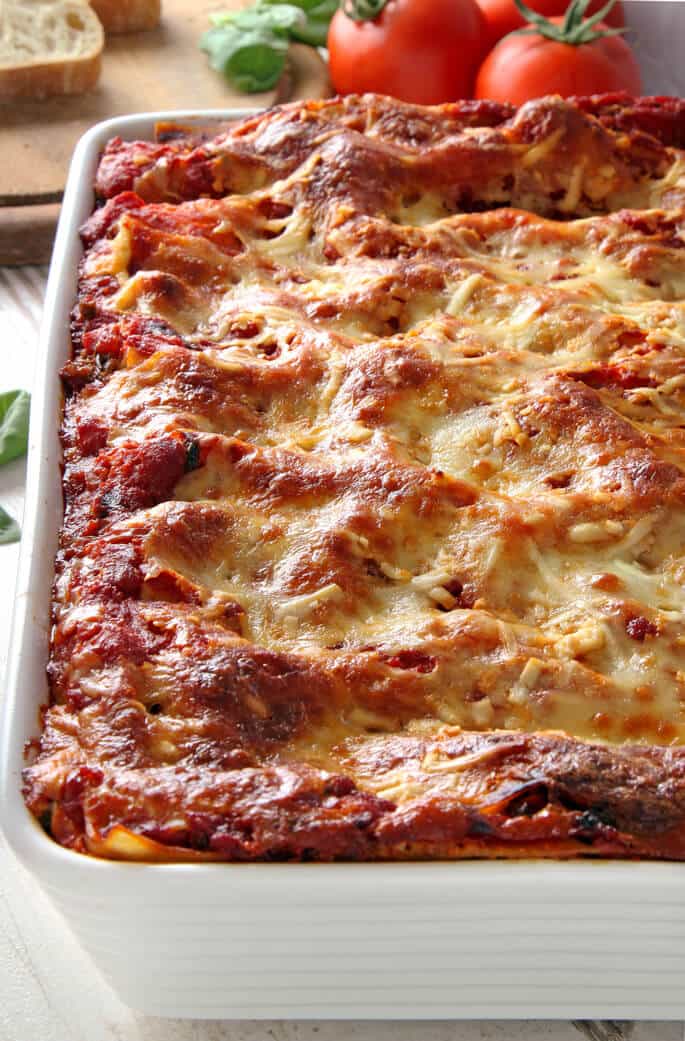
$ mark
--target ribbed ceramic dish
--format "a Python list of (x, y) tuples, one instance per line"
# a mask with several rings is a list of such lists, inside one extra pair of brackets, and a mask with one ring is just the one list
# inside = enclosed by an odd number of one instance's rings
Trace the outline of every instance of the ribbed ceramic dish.
[(150, 865), (101, 861), (66, 851), (47, 837), (26, 810), (19, 792), (24, 743), (39, 730), (38, 708), (47, 698), (45, 671), (53, 564), (61, 507), (58, 431), (61, 395), (57, 371), (69, 355), (69, 313), (75, 299), (77, 266), (81, 253), (77, 229), (93, 207), (92, 185), (99, 152), (109, 137), (152, 138), (155, 120), (233, 118), (246, 112), (182, 112), (121, 118), (97, 125), (79, 142), (70, 172), (48, 284), (32, 418), (24, 529), (2, 732), (0, 772), (0, 819), (14, 852), (48, 892), (68, 924), (123, 1000), (136, 1009), (157, 1016), (224, 1018), (582, 1018), (685, 1019), (685, 866), (667, 863), (502, 861), (490, 862), (306, 865)]

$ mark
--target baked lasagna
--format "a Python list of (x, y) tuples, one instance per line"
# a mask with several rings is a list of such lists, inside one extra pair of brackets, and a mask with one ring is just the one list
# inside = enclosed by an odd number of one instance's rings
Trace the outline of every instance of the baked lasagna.
[(70, 358), (63, 371), (64, 518), (56, 566), (49, 668), (50, 700), (24, 781), (27, 805), (57, 842), (76, 851), (110, 858), (225, 861), (574, 856), (685, 858), (685, 104), (676, 99), (544, 98), (518, 108), (472, 101), (425, 109), (369, 95), (287, 105), (202, 134), (165, 126), (154, 143), (110, 141), (95, 178), (96, 207), (86, 226)]

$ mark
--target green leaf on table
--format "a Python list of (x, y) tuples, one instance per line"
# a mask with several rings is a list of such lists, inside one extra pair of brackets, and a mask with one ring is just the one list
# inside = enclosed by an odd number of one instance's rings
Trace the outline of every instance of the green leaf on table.
[[(329, 26), (332, 18), (339, 6), (339, 0), (296, 0), (296, 6), (300, 8), (306, 16), (306, 21), (294, 24), (289, 31), (292, 39), (316, 47), (326, 46)], [(264, 4), (271, 6), (277, 6), (281, 0), (260, 0)]]
[(237, 11), (212, 13), (209, 17), (212, 27), (201, 37), (200, 48), (208, 54), (211, 66), (221, 73), (243, 92), (252, 93), (270, 90), (277, 84), (284, 71), (289, 42), (294, 39), (315, 46), (325, 46), (330, 21), (338, 5), (338, 0), (298, 0), (292, 3), (282, 3), (277, 0), (260, 0), (251, 6)]
[(210, 14), (209, 19), (216, 28), (235, 28), (246, 32), (257, 31), (267, 33), (271, 32), (281, 35), (286, 35), (293, 26), (304, 23), (306, 16), (301, 8), (295, 4), (283, 3), (272, 4), (263, 0), (253, 6), (233, 12), (222, 12)]
[(29, 416), (30, 406), (30, 395), (24, 390), (15, 390), (0, 394), (0, 464), (5, 464), (26, 454), (28, 443)]
[(327, 43), (328, 33), (332, 17), (337, 9), (337, 0), (332, 0), (332, 3), (327, 2), (313, 9), (308, 15), (305, 26), (296, 26), (291, 30), (291, 34), (294, 39), (314, 47), (325, 47)]
[(19, 540), (21, 536), (21, 532), (18, 524), (0, 505), (0, 544), (6, 544), (13, 543)]
[[(337, 10), (338, 0), (288, 0), (292, 5), (297, 7), (308, 15), (315, 14), (320, 7), (333, 5)], [(276, 6), (283, 3), (283, 0), (260, 0), (261, 5)]]
[(246, 31), (228, 26), (211, 28), (201, 39), (201, 47), (208, 53), (211, 66), (232, 81), (239, 90), (246, 93), (264, 92), (273, 88), (283, 74), (288, 47), (288, 39), (258, 30)]

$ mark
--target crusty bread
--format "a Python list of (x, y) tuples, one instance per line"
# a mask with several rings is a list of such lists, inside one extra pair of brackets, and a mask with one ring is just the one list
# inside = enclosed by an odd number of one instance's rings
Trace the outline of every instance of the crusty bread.
[(92, 88), (99, 79), (104, 38), (102, 26), (94, 12), (83, 0), (0, 0), (0, 99), (39, 98), (57, 95), (82, 93)]
[(159, 23), (161, 6), (160, 0), (90, 0), (91, 5), (100, 19), (106, 32), (121, 33), (140, 31), (154, 28)]

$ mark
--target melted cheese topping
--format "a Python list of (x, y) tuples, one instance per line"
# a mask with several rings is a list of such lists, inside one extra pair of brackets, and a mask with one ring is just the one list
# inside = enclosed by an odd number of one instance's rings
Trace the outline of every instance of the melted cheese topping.
[[(199, 460), (157, 504), (123, 511), (61, 575), (57, 599), (57, 641), (97, 621), (83, 586), (101, 568), (98, 545), (135, 544), (141, 561), (144, 616), (156, 632), (174, 632), (192, 659), (191, 620), (237, 645), (288, 655), (293, 668), (313, 668), (335, 691), (319, 716), (269, 747), (269, 757), (345, 769), (384, 798), (407, 800), (419, 791), (402, 767), (371, 778), (356, 772), (354, 741), (375, 734), (447, 724), (472, 729), (550, 730), (607, 742), (683, 743), (685, 739), (685, 249), (683, 209), (661, 207), (682, 185), (683, 161), (673, 152), (666, 173), (612, 189), (617, 173), (581, 155), (554, 190), (558, 220), (549, 218), (549, 196), (534, 194), (535, 170), (559, 168), (563, 139), (557, 132), (518, 153), (516, 206), (455, 215), (437, 189), (367, 207), (331, 192), (321, 210), (316, 179), (328, 176), (324, 151), (273, 187), (217, 200), (129, 207), (83, 263), (83, 287), (112, 277), (116, 289), (100, 299), (102, 321), (121, 325), (121, 360), (76, 397), (75, 422), (105, 429), (104, 451), (126, 453), (170, 432), (197, 446)], [(172, 705), (182, 682), (172, 652), (156, 651), (126, 673), (143, 704)], [(155, 754), (160, 762), (180, 762), (189, 727), (202, 729), (201, 718), (171, 709), (160, 718)], [(120, 675), (88, 650), (69, 663), (67, 686), (103, 697)], [(448, 788), (464, 764), (454, 759), (420, 764), (440, 788)], [(257, 683), (247, 702), (257, 730), (272, 716)], [(144, 348), (127, 330), (152, 317), (163, 322)]]

